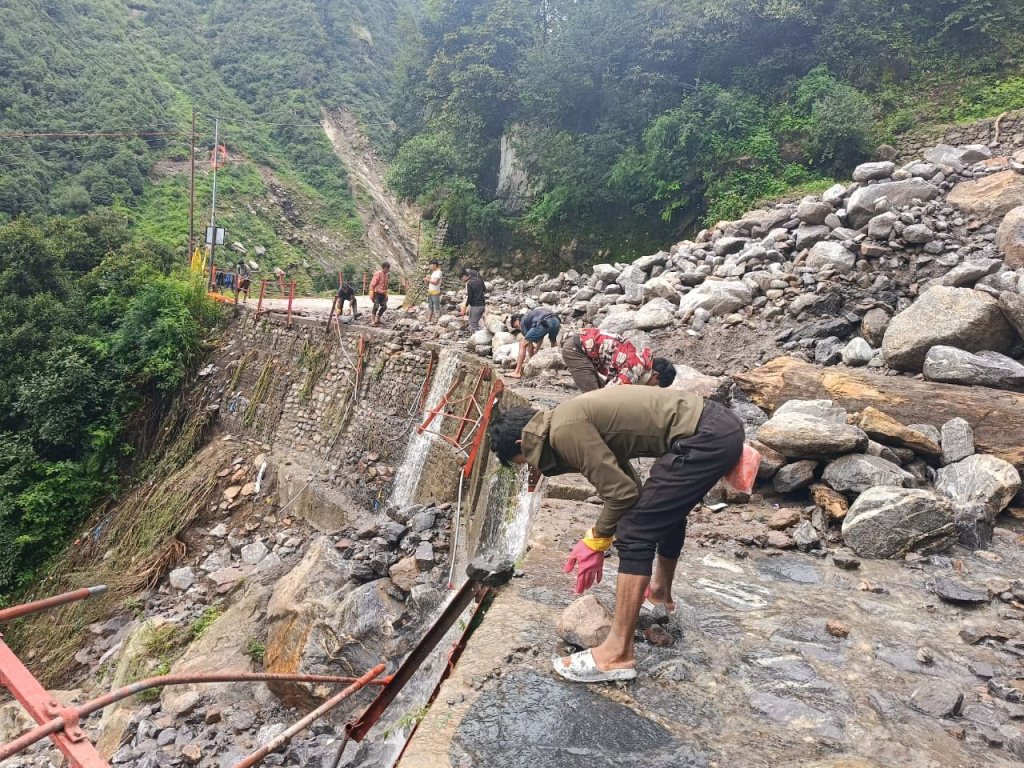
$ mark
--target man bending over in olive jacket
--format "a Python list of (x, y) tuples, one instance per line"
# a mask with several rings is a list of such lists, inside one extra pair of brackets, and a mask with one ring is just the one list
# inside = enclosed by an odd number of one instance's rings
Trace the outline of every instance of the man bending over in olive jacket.
[[(525, 464), (547, 476), (578, 471), (595, 486), (605, 505), (597, 522), (574, 547), (565, 571), (578, 567), (577, 594), (601, 580), (604, 554), (614, 541), (619, 557), (616, 606), (611, 632), (601, 645), (554, 661), (555, 672), (572, 681), (585, 682), (632, 679), (637, 676), (633, 642), (635, 629), (648, 585), (650, 601), (674, 610), (671, 588), (677, 563), (684, 541), (688, 514), (707, 492), (741, 460), (745, 435), (741, 420), (724, 406), (688, 392), (638, 386), (596, 390), (567, 401), (546, 412), (514, 407), (495, 418), (490, 429), (492, 448), (503, 465)], [(629, 462), (637, 457), (658, 457), (642, 487)], [(655, 557), (658, 568), (651, 579)]]

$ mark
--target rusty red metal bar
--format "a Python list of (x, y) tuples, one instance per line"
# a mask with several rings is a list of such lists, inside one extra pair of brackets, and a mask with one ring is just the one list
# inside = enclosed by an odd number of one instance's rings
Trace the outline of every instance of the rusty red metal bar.
[(466, 428), (470, 422), (477, 420), (469, 418), (472, 410), (475, 406), (478, 414), (482, 412), (477, 401), (477, 396), (481, 384), (490, 373), (490, 369), (484, 366), (481, 370), (468, 401), (462, 420), (461, 424), (454, 441), (456, 445), (460, 444)]
[[(189, 684), (204, 684), (234, 682), (267, 682), (271, 681), (337, 684), (352, 684), (359, 678), (346, 677), (268, 673), (256, 673), (236, 671), (225, 672), (166, 675), (143, 679), (132, 684), (115, 690), (83, 704), (66, 708), (74, 712), (73, 718), (80, 719), (126, 698), (152, 688)], [(22, 734), (14, 740), (0, 747), (0, 762), (23, 750), (42, 739), (66, 729), (67, 723), (64, 716), (57, 716), (48, 722)], [(369, 684), (383, 686), (389, 681), (390, 677), (373, 679)]]
[(244, 759), (236, 764), (233, 768), (250, 768), (258, 763), (266, 756), (286, 743), (294, 736), (303, 730), (320, 717), (329, 712), (380, 675), (386, 668), (384, 664), (379, 664), (343, 690), (301, 719), (273, 740), (252, 753)]
[[(56, 717), (62, 718), (63, 733), (54, 733), (51, 737), (57, 747), (67, 758), (73, 768), (109, 768), (106, 762), (95, 748), (86, 738), (79, 725), (79, 716), (75, 710), (65, 708), (47, 692), (9, 647), (0, 639), (0, 684), (8, 689), (37, 723), (44, 725)], [(105, 586), (82, 589), (5, 610), (3, 614), (5, 621), (38, 612), (56, 606), (78, 601), (106, 591)]]
[(481, 419), (481, 423), (478, 430), (468, 457), (467, 462), (463, 469), (463, 477), (467, 479), (469, 478), (490, 419), (494, 405), (500, 400), (504, 387), (500, 378), (495, 383), (488, 400)]
[(290, 327), (291, 323), (293, 304), (295, 293), (296, 281), (292, 280), (290, 284), (290, 288), (288, 300), (287, 316), (286, 327)]
[(0, 640), (0, 684), (9, 689), (32, 718), (41, 725), (45, 725), (55, 717), (60, 717), (62, 731), (49, 734), (54, 743), (74, 768), (109, 768), (108, 764), (86, 737), (79, 725), (79, 718), (75, 709), (66, 709), (48, 693), (5, 643)]
[(332, 323), (335, 319), (335, 313), (338, 308), (338, 298), (336, 294), (332, 302), (332, 306), (325, 325), (325, 332), (329, 332)]
[(368, 274), (364, 269), (363, 279), (363, 283), (361, 295), (366, 295), (367, 291), (367, 282)]
[(443, 410), (444, 406), (448, 403), (451, 396), (461, 384), (464, 380), (465, 374), (465, 370), (460, 370), (453, 385), (436, 406), (432, 408), (423, 424), (417, 428), (417, 433), (422, 434), (429, 426), (437, 415)]
[(345, 728), (346, 736), (332, 764), (332, 768), (336, 768), (340, 760), (345, 743), (350, 739), (361, 742), (401, 691), (474, 599), (482, 600), (491, 588), (498, 587), (508, 582), (514, 573), (511, 560), (498, 563), (483, 561), (474, 561), (467, 570), (468, 579), (454, 595), (433, 625), (409, 654), (387, 684), (381, 689), (376, 698), (357, 719), (347, 724)]
[(265, 277), (262, 281), (260, 294), (255, 319), (258, 320), (262, 311), (262, 307), (267, 283), (267, 279)]
[(105, 593), (108, 588), (104, 585), (87, 588), (84, 588), (45, 599), (0, 610), (0, 623), (4, 623), (18, 618), (72, 602), (80, 601), (89, 597)]

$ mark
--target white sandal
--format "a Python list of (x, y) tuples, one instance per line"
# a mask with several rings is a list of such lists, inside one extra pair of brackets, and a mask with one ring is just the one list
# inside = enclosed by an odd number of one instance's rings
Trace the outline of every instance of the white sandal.
[(592, 654), (592, 650), (588, 649), (569, 656), (570, 664), (567, 668), (562, 662), (563, 657), (557, 657), (553, 659), (553, 670), (562, 677), (572, 682), (589, 683), (632, 680), (638, 676), (636, 668), (625, 668), (603, 671), (598, 668)]

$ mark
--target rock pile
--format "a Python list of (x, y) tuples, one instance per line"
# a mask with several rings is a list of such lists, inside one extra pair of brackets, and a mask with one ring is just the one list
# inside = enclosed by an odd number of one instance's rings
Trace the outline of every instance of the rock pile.
[[(516, 282), (497, 276), (490, 282), (492, 306), (484, 328), (467, 340), (467, 348), (507, 366), (515, 361), (514, 339), (500, 323), (504, 313), (545, 306), (561, 316), (564, 328), (591, 324), (654, 346), (672, 330), (698, 337), (741, 325), (773, 337), (780, 351), (823, 365), (867, 366), (895, 371), (922, 372), (938, 381), (1020, 388), (1017, 358), (1024, 356), (1020, 333), (1024, 326), (1024, 153), (1014, 158), (994, 155), (988, 147), (938, 147), (900, 169), (890, 162), (867, 163), (855, 169), (852, 185), (837, 185), (820, 195), (751, 212), (738, 221), (722, 222), (687, 241), (629, 263), (598, 263), (589, 274), (573, 270)], [(564, 382), (568, 377), (545, 373), (557, 367), (543, 360), (526, 374)], [(460, 324), (456, 317), (441, 320), (443, 335), (457, 338)], [(932, 347), (949, 347), (981, 358), (963, 357), (939, 350), (925, 366)], [(1010, 361), (983, 353), (1009, 354)]]
[(972, 549), (981, 549), (990, 541), (995, 520), (1021, 489), (1021, 476), (1011, 464), (991, 455), (976, 455), (971, 429), (961, 418), (950, 421), (940, 431), (928, 425), (903, 425), (875, 408), (866, 408), (858, 415), (850, 414), (831, 401), (793, 401), (787, 402), (754, 431), (755, 446), (767, 456), (758, 480), (777, 494), (793, 494), (809, 488), (816, 505), (810, 529), (799, 514), (777, 516), (768, 523), (773, 530), (787, 530), (792, 541), (803, 549), (818, 548), (827, 538), (839, 539), (828, 527), (830, 519), (841, 524), (842, 542), (860, 556), (877, 558), (901, 557), (912, 551), (925, 553), (945, 549), (957, 541)]

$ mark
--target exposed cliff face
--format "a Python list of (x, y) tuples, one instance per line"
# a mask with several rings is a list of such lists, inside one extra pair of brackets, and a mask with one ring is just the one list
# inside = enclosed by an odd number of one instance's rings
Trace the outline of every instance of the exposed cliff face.
[(351, 180), (353, 196), (364, 225), (363, 241), (373, 258), (378, 261), (386, 260), (406, 272), (412, 271), (417, 264), (419, 211), (415, 205), (398, 201), (389, 191), (384, 179), (386, 168), (367, 137), (359, 128), (355, 117), (347, 110), (324, 111), (323, 126)]

